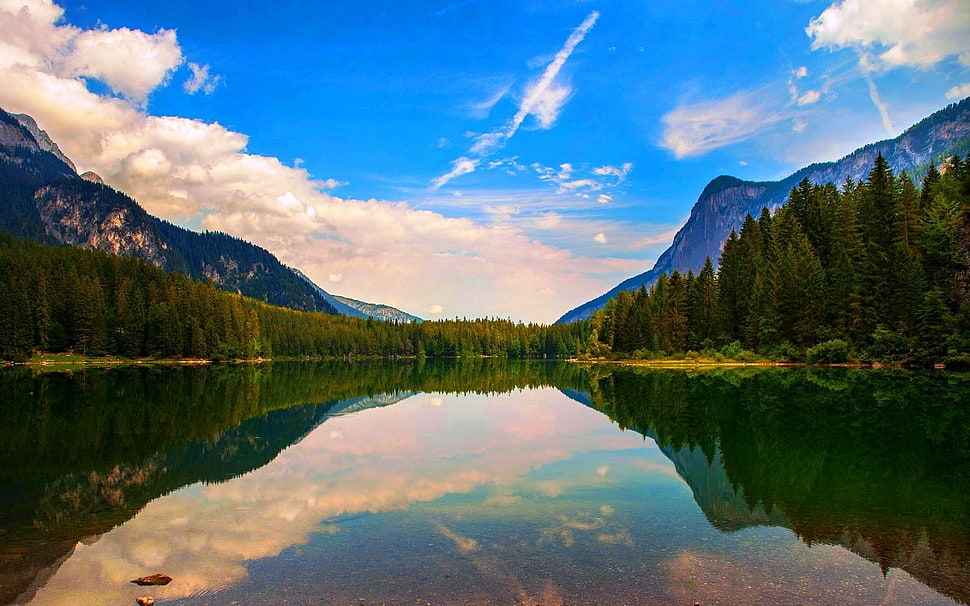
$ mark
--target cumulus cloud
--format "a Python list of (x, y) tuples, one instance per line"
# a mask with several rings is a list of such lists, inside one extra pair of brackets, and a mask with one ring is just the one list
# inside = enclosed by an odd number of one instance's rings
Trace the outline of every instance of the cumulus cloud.
[(593, 240), (598, 243), (603, 244), (607, 243), (609, 241), (608, 240), (604, 233), (601, 232), (594, 236)]
[(210, 65), (203, 65), (193, 62), (189, 62), (188, 65), (192, 75), (183, 85), (185, 91), (190, 94), (194, 94), (201, 91), (206, 95), (212, 94), (222, 82), (222, 76), (210, 74)]
[[(248, 136), (215, 123), (173, 116), (152, 116), (137, 97), (151, 94), (151, 84), (162, 86), (181, 52), (167, 29), (151, 35), (129, 30), (90, 30), (93, 41), (114, 31), (116, 48), (168, 50), (147, 55), (152, 76), (126, 80), (126, 72), (110, 60), (98, 64), (97, 44), (90, 43), (84, 77), (65, 69), (63, 60), (73, 52), (71, 42), (85, 32), (61, 21), (63, 11), (48, 1), (0, 2), (0, 108), (32, 115), (82, 170), (93, 170), (114, 187), (132, 196), (151, 213), (174, 222), (192, 222), (206, 229), (225, 231), (269, 249), (287, 265), (297, 267), (320, 284), (340, 275), (342, 293), (364, 300), (385, 302), (406, 310), (426, 310), (432, 303), (469, 317), (493, 315), (552, 322), (559, 309), (602, 291), (643, 264), (632, 260), (577, 256), (569, 251), (537, 240), (520, 227), (482, 223), (414, 208), (405, 202), (341, 199), (329, 193), (341, 181), (313, 178), (305, 167), (284, 165), (279, 159), (247, 153)], [(111, 80), (123, 96), (93, 93), (86, 79), (96, 73)], [(455, 175), (477, 168), (480, 158), (455, 161)], [(538, 289), (555, 289), (560, 303), (532, 296)], [(442, 277), (462, 275), (461, 283)], [(563, 287), (563, 274), (572, 276)]]
[(785, 118), (783, 113), (771, 110), (757, 95), (747, 92), (740, 92), (726, 98), (683, 105), (669, 112), (663, 117), (664, 131), (660, 145), (670, 151), (678, 158), (682, 158), (700, 154), (744, 140)]
[(184, 60), (173, 30), (160, 30), (153, 34), (123, 28), (111, 30), (103, 28), (80, 32), (73, 40), (73, 50), (63, 59), (67, 75), (77, 75), (99, 79), (118, 93), (142, 104), (149, 93), (168, 80), (171, 74)]
[[(469, 153), (478, 157), (485, 157), (502, 148), (517, 132), (528, 116), (533, 115), (541, 129), (550, 129), (557, 119), (561, 109), (572, 93), (572, 88), (556, 80), (565, 63), (595, 24), (599, 16), (598, 11), (593, 11), (586, 18), (570, 35), (564, 45), (547, 66), (540, 77), (528, 87), (516, 113), (508, 122), (498, 129), (477, 135)], [(437, 189), (452, 179), (468, 172), (456, 172), (457, 160), (451, 171), (433, 180), (432, 187)], [(458, 159), (468, 161), (467, 157)]]
[(805, 31), (812, 40), (812, 49), (826, 48), (832, 50), (850, 48), (873, 53), (872, 67), (876, 69), (889, 69), (905, 66), (921, 68), (930, 68), (949, 57), (957, 57), (965, 66), (970, 66), (970, 6), (965, 0), (885, 0), (875, 3), (858, 0), (842, 0), (831, 5), (817, 18), (812, 19)]

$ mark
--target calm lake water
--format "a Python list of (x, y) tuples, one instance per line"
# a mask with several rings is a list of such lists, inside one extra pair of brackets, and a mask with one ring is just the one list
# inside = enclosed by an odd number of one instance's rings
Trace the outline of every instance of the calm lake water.
[[(701, 372), (592, 368), (560, 363), (475, 360), (471, 361), (243, 365), (239, 366), (138, 368), (38, 374), (24, 368), (0, 371), (0, 604), (133, 604), (136, 597), (150, 592), (159, 604), (421, 605), (484, 604), (510, 605), (873, 604), (970, 604), (970, 375), (835, 369), (720, 369)], [(168, 586), (140, 588), (127, 581), (156, 572), (175, 578)]]

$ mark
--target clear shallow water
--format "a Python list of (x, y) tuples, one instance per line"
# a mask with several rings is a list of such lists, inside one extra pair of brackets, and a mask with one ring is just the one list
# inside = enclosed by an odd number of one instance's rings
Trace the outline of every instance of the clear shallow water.
[[(780, 604), (947, 604), (965, 602), (967, 509), (965, 418), (938, 404), (916, 401), (896, 379), (847, 378), (845, 372), (818, 377), (604, 373), (589, 375), (564, 365), (433, 367), (360, 368), (276, 365), (269, 369), (181, 369), (25, 379), (8, 385), (33, 405), (17, 419), (28, 426), (3, 442), (8, 449), (40, 440), (35, 457), (56, 459), (3, 475), (3, 504), (14, 504), (3, 517), (1, 587), (7, 602), (38, 604), (129, 604), (145, 592), (168, 604)], [(100, 427), (104, 439), (85, 441), (43, 416), (79, 406), (90, 413), (103, 397), (117, 413), (74, 425), (90, 434)], [(176, 579), (164, 588), (137, 588), (128, 579), (160, 571)], [(908, 417), (908, 451), (870, 416), (889, 424)], [(872, 469), (883, 459), (864, 460), (853, 451), (887, 449), (900, 469)], [(800, 415), (835, 417), (842, 436), (823, 433)], [(938, 399), (963, 384), (955, 379), (943, 385), (922, 384), (916, 392)], [(951, 448), (945, 470), (922, 451), (942, 442)], [(873, 473), (914, 496), (900, 500), (870, 480)], [(846, 427), (845, 408), (862, 404), (861, 427)], [(76, 465), (58, 458), (57, 440), (78, 455)], [(882, 414), (858, 395), (880, 390)], [(864, 440), (872, 431), (884, 432), (877, 449)], [(183, 421), (195, 423), (183, 433), (163, 429)], [(367, 396), (390, 381), (401, 390)], [(763, 425), (752, 425), (745, 411), (756, 410)], [(846, 477), (845, 460), (861, 466)], [(845, 488), (847, 477), (857, 478), (860, 486)], [(419, 389), (447, 385), (451, 392)], [(785, 415), (773, 408), (782, 396)], [(857, 434), (854, 446), (837, 446)], [(49, 394), (38, 407), (36, 393)]]

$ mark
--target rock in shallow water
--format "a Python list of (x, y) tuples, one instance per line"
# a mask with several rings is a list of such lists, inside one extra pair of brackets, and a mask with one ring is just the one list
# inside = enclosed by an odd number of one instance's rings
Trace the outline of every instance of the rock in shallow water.
[(166, 585), (172, 581), (172, 577), (159, 573), (137, 578), (130, 581), (130, 582), (141, 586), (152, 585)]

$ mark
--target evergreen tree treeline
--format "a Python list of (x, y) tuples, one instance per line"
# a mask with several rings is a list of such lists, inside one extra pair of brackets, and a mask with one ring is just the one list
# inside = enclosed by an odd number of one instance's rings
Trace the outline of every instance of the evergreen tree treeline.
[(967, 359), (970, 343), (970, 159), (950, 158), (941, 170), (931, 165), (919, 189), (905, 173), (897, 176), (879, 154), (865, 182), (817, 185), (803, 179), (790, 193), (788, 201), (773, 215), (764, 208), (757, 220), (749, 215), (738, 232), (732, 232), (723, 248), (716, 273), (710, 258), (698, 273), (662, 275), (649, 289), (621, 293), (593, 316), (593, 352), (641, 356), (669, 355), (691, 351), (720, 351), (736, 357), (742, 349), (782, 358), (837, 363), (851, 358), (919, 362)]
[(338, 357), (347, 356), (460, 356), (555, 357), (577, 355), (588, 339), (589, 323), (561, 326), (515, 323), (509, 320), (450, 320), (415, 323), (394, 323), (281, 308), (220, 290), (210, 282), (197, 281), (178, 273), (167, 273), (141, 260), (74, 248), (45, 245), (0, 234), (0, 360), (24, 360), (36, 352), (74, 352), (89, 355), (112, 355), (140, 357), (228, 359), (282, 356)]

